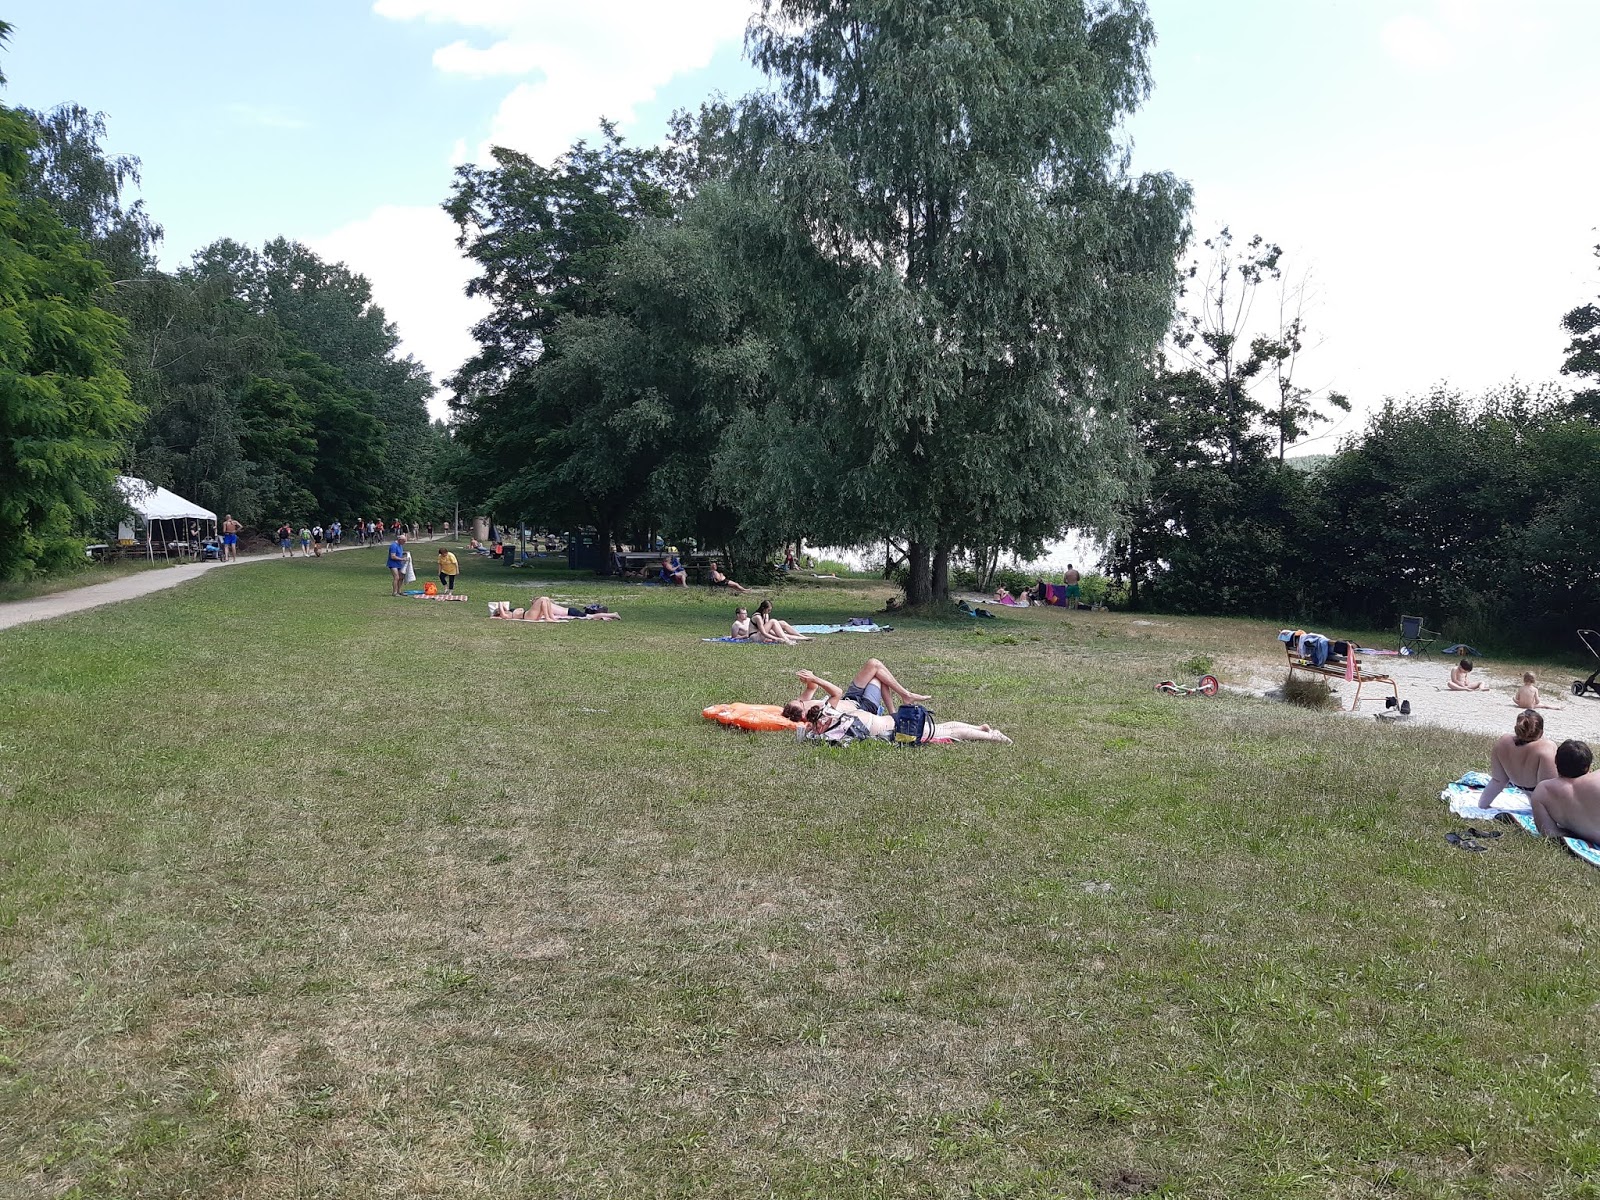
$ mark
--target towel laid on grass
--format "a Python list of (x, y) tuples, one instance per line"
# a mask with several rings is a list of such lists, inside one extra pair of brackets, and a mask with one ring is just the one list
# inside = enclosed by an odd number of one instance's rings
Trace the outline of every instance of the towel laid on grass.
[[(1600, 848), (1585, 840), (1573, 837), (1562, 837), (1562, 842), (1570, 852), (1590, 865), (1600, 867)], [(1518, 813), (1513, 815), (1514, 822), (1527, 832), (1536, 837), (1540, 836), (1536, 823), (1531, 814)]]
[(1446, 786), (1440, 793), (1440, 798), (1446, 801), (1452, 814), (1466, 818), (1490, 819), (1501, 814), (1527, 814), (1531, 812), (1531, 803), (1527, 793), (1514, 785), (1508, 785), (1488, 808), (1479, 807), (1478, 798), (1491, 781), (1490, 774), (1479, 771), (1471, 771)]
[(797, 625), (793, 627), (798, 634), (815, 636), (834, 634), (844, 632), (867, 633), (884, 632), (886, 628), (873, 623), (871, 624), (819, 625)]
[(731, 636), (724, 636), (720, 637), (706, 638), (700, 639), (704, 642), (715, 643), (754, 644), (779, 645), (784, 643), (775, 642), (767, 643), (760, 642), (753, 638), (738, 638)]
[[(1478, 807), (1476, 798), (1491, 780), (1487, 773), (1476, 771), (1468, 773), (1441, 791), (1441, 798), (1448, 802), (1452, 814), (1466, 818), (1507, 815), (1521, 828), (1536, 837), (1541, 836), (1531, 813), (1531, 803), (1526, 792), (1514, 785), (1506, 787), (1488, 809)], [(1594, 866), (1600, 867), (1600, 848), (1582, 839), (1564, 836), (1561, 841), (1575, 856)]]

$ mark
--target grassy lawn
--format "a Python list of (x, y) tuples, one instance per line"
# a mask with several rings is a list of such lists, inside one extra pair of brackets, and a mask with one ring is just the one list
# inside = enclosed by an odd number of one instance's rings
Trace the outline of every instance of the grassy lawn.
[[(705, 644), (731, 617), (728, 597), (562, 579), (551, 591), (612, 603), (625, 621), (525, 627), (486, 620), (481, 600), (527, 598), (531, 575), (462, 559), (470, 605), (391, 600), (379, 549), (223, 572), (139, 601), (0, 633), (0, 1196), (499, 1197), (1600, 1196), (1600, 980), (1591, 958), (1600, 876), (1542, 843), (1509, 834), (1483, 855), (1448, 848), (1439, 785), (1487, 756), (1481, 738), (1304, 712), (1245, 698), (1162, 698), (1150, 687), (1195, 655), (1279, 654), (1264, 625), (1028, 610), (995, 622), (896, 620), (897, 632), (789, 648)], [(868, 653), (882, 657), (944, 717), (994, 722), (1017, 745), (828, 749), (711, 726), (698, 711), (715, 700), (781, 701), (804, 665), (843, 683)], [(851, 582), (785, 588), (778, 614), (798, 623), (872, 611), (885, 590)]]

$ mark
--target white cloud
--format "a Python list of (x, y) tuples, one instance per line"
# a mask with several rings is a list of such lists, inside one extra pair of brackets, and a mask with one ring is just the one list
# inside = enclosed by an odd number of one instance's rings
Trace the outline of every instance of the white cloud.
[(436, 50), (433, 62), (440, 71), (470, 78), (517, 79), (491, 120), (486, 144), (504, 144), (546, 162), (563, 152), (576, 138), (593, 133), (602, 115), (626, 126), (663, 85), (683, 73), (705, 68), (719, 49), (739, 43), (753, 8), (749, 0), (602, 0), (583, 5), (568, 0), (375, 0), (374, 12), (387, 18), (452, 24), (492, 35), (486, 46), (460, 38)]
[(290, 130), (309, 128), (309, 122), (275, 106), (240, 103), (231, 103), (226, 106), (226, 111), (239, 122), (263, 128)]
[[(396, 326), (402, 340), (402, 352), (412, 354), (430, 370), (437, 385), (477, 350), (469, 329), (489, 311), (486, 301), (467, 299), (463, 288), (474, 272), (454, 244), (456, 230), (453, 221), (438, 207), (382, 206), (368, 216), (311, 241), (311, 247), (326, 258), (342, 261), (371, 281), (375, 301)], [(443, 394), (431, 405), (435, 417), (446, 414)]]

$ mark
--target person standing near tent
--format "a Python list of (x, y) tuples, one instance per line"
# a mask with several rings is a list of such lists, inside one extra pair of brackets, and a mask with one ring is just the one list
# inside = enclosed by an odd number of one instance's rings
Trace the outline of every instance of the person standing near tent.
[(222, 524), (223, 540), (223, 561), (237, 561), (237, 554), (239, 535), (242, 530), (242, 525), (233, 519), (231, 514), (226, 514)]
[(398, 534), (388, 549), (387, 564), (392, 574), (392, 594), (398, 596), (402, 593), (408, 554), (405, 544), (407, 540), (406, 535)]

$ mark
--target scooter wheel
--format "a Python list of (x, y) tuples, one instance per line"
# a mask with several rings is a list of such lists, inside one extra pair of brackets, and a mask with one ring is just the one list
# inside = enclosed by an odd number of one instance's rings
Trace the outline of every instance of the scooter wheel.
[(1219, 682), (1214, 675), (1207, 674), (1200, 679), (1198, 685), (1198, 690), (1205, 696), (1214, 696), (1219, 690)]

